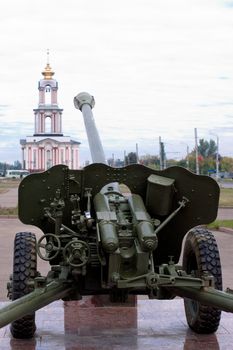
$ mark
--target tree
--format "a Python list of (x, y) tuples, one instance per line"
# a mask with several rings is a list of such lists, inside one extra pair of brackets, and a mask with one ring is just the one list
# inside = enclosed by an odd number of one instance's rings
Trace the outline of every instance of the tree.
[(216, 157), (217, 147), (217, 146), (214, 140), (210, 139), (210, 141), (208, 141), (204, 139), (200, 139), (199, 141), (198, 150), (199, 155), (200, 155), (204, 158), (212, 157), (212, 158)]
[(14, 169), (19, 170), (23, 169), (22, 168), (22, 166), (20, 162), (21, 161), (16, 160), (15, 162), (14, 160)]
[(136, 152), (130, 152), (125, 158), (125, 164), (127, 165), (132, 164), (136, 164), (137, 162), (137, 156)]
[(144, 165), (152, 168), (157, 169), (159, 170), (160, 168), (160, 161), (159, 157), (154, 155), (147, 154), (142, 156), (141, 155), (139, 162)]
[(221, 160), (221, 171), (226, 172), (233, 172), (233, 158), (229, 157), (222, 157)]
[[(211, 139), (209, 141), (204, 139), (200, 139), (199, 141), (198, 148), (198, 158), (200, 174), (203, 174), (208, 175), (210, 170), (215, 169), (216, 167), (216, 163), (217, 145), (215, 141)], [(189, 165), (190, 169), (194, 172), (196, 172), (196, 153), (194, 148), (193, 150), (189, 156)], [(218, 154), (219, 160), (220, 161), (222, 157)]]

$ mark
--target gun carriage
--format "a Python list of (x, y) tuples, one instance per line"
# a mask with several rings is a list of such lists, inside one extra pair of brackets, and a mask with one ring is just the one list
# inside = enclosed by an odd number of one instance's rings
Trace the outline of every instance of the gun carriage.
[[(8, 286), (8, 293), (12, 303), (0, 311), (0, 328), (11, 322), (12, 335), (17, 338), (33, 337), (35, 330), (35, 311), (57, 299), (70, 300), (78, 300), (87, 295), (107, 294), (112, 301), (125, 302), (129, 294), (145, 294), (151, 299), (172, 299), (178, 296), (183, 296), (187, 321), (191, 329), (199, 333), (211, 333), (217, 330), (220, 320), (221, 310), (233, 313), (233, 298), (230, 288), (227, 293), (222, 291), (222, 278), (219, 251), (213, 234), (202, 226), (215, 220), (217, 214), (219, 195), (219, 187), (213, 179), (205, 176), (198, 176), (181, 167), (171, 167), (161, 171), (153, 170), (137, 163), (121, 168), (112, 168), (105, 164), (105, 156), (92, 114), (94, 103), (93, 97), (86, 93), (81, 93), (74, 98), (75, 106), (82, 111), (92, 155), (93, 163), (81, 170), (70, 170), (66, 165), (57, 165), (42, 173), (32, 174), (23, 179), (19, 187), (19, 218), (23, 223), (37, 226), (45, 233), (37, 242), (34, 234), (30, 232), (20, 232), (15, 235), (13, 273)], [(51, 267), (47, 276), (41, 276), (37, 269), (37, 256), (47, 261)], [(179, 264), (184, 236), (183, 265)]]

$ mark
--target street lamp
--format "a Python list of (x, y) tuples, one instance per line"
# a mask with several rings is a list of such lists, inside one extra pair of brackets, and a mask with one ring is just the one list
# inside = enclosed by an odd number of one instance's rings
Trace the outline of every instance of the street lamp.
[(186, 167), (189, 171), (189, 145), (183, 142), (180, 142), (185, 145), (186, 145)]
[(198, 153), (198, 139), (197, 132), (197, 128), (194, 128), (195, 142), (195, 149), (196, 165), (196, 174), (199, 175), (199, 168)]
[(216, 179), (218, 182), (219, 176), (219, 139), (218, 135), (212, 132), (209, 133), (216, 137), (217, 141), (217, 145), (216, 156)]
[(164, 170), (166, 167), (166, 156), (164, 142), (163, 143), (160, 135), (159, 137), (159, 150), (160, 166), (160, 170)]

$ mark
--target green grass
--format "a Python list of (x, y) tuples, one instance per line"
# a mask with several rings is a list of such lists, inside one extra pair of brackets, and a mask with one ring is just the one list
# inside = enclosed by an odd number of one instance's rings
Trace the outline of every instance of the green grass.
[(220, 188), (220, 195), (219, 206), (224, 207), (229, 207), (233, 206), (233, 188)]
[(6, 179), (1, 179), (0, 182), (0, 195), (1, 193), (5, 193), (11, 188), (15, 188), (19, 186), (20, 180), (16, 179), (8, 179), (4, 178)]
[[(20, 180), (16, 179), (6, 179), (6, 178), (0, 180), (0, 194), (8, 192), (8, 190), (12, 188), (16, 188), (19, 186)], [(0, 206), (0, 215), (12, 216), (13, 215), (18, 215), (18, 209), (17, 207), (11, 208)]]
[(206, 226), (210, 229), (214, 229), (218, 230), (220, 227), (224, 227), (233, 229), (233, 220), (215, 220), (214, 222)]
[[(222, 207), (233, 207), (233, 188), (220, 188), (220, 195), (219, 206)], [(215, 220), (215, 221), (207, 226), (210, 229), (214, 229), (218, 230), (220, 227), (224, 227), (233, 229), (233, 220)]]
[(18, 209), (17, 207), (13, 208), (9, 208), (3, 207), (0, 206), (0, 215), (8, 215), (6, 216), (18, 215)]

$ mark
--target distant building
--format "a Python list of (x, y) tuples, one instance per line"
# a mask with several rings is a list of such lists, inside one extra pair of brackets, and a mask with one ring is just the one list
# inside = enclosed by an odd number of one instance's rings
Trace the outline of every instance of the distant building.
[(34, 124), (34, 132), (33, 136), (27, 136), (26, 139), (21, 139), (20, 142), (22, 150), (22, 163), (23, 169), (27, 169), (31, 172), (35, 172), (44, 171), (57, 164), (65, 164), (71, 169), (79, 169), (79, 148), (80, 142), (72, 140), (69, 136), (64, 136), (62, 132), (62, 115), (63, 109), (58, 108), (57, 97), (58, 84), (56, 80), (52, 78), (54, 74), (50, 66), (49, 61), (47, 61), (47, 64), (42, 74), (45, 77), (39, 81), (38, 89), (39, 91), (39, 101), (38, 108), (34, 109), (35, 120)]

